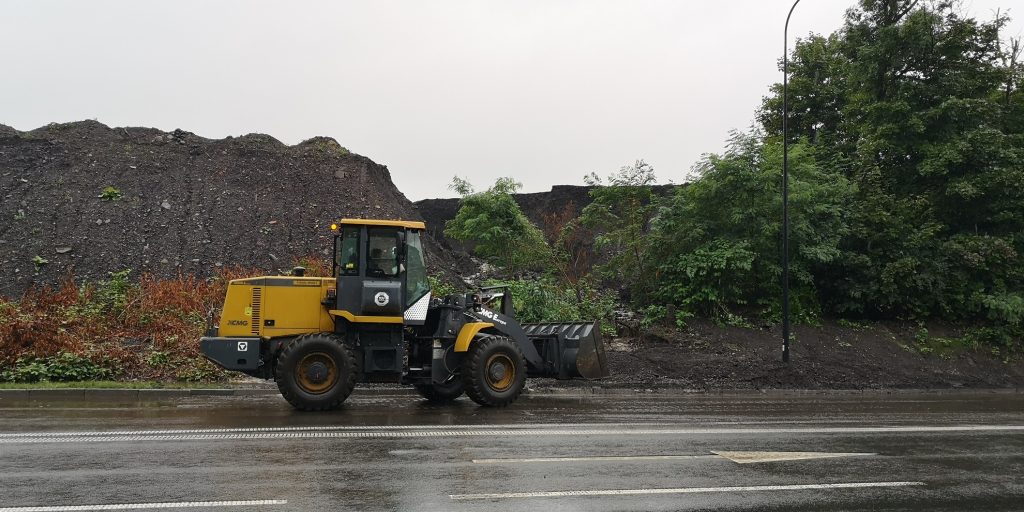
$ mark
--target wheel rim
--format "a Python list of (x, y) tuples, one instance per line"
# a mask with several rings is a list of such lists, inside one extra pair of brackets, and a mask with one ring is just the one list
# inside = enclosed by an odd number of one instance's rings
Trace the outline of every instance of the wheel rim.
[(515, 381), (516, 373), (516, 368), (512, 358), (505, 354), (495, 354), (488, 358), (484, 368), (484, 376), (487, 384), (493, 391), (502, 392), (508, 390)]
[(331, 389), (338, 379), (338, 368), (336, 363), (330, 355), (322, 352), (315, 352), (306, 355), (300, 361), (295, 371), (296, 382), (303, 391), (312, 394), (321, 394)]

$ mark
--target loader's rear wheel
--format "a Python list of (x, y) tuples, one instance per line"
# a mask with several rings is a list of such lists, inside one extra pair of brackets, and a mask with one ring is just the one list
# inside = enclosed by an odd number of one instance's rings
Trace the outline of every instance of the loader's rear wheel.
[(431, 402), (438, 403), (448, 403), (454, 401), (464, 393), (464, 383), (457, 377), (452, 380), (444, 384), (417, 384), (414, 386), (416, 390), (422, 397)]
[(298, 337), (288, 343), (277, 358), (275, 370), (275, 380), (283, 397), (296, 409), (307, 411), (318, 411), (334, 409), (340, 406), (351, 393), (355, 385), (356, 376), (354, 358), (350, 348), (345, 345), (341, 339), (330, 334), (312, 334)]
[(516, 400), (521, 393), (525, 383), (526, 373), (526, 363), (518, 345), (507, 337), (483, 335), (472, 342), (463, 363), (462, 373), (466, 394), (474, 401), (483, 406), (501, 407), (509, 405)]

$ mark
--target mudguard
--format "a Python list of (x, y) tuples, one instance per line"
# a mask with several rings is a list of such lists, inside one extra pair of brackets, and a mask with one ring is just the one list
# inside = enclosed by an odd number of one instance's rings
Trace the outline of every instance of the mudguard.
[(464, 314), (475, 322), (490, 323), (494, 326), (489, 328), (507, 336), (518, 344), (529, 366), (536, 371), (543, 371), (548, 369), (544, 361), (520, 324), (514, 318), (483, 308), (477, 310), (466, 310)]

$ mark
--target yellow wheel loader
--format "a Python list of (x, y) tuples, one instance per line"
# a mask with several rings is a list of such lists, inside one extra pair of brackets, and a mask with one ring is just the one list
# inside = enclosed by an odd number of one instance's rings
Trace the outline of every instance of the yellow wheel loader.
[(344, 219), (331, 226), (334, 233), (332, 277), (306, 277), (298, 266), (290, 276), (263, 276), (230, 281), (218, 326), (211, 326), (200, 340), (202, 355), (222, 367), (260, 378), (275, 380), (283, 397), (297, 409), (312, 411), (336, 409), (347, 399), (357, 382), (392, 382), (411, 385), (427, 400), (444, 403), (465, 394), (480, 405), (503, 407), (518, 399), (528, 376), (562, 379), (603, 377), (608, 375), (603, 344), (597, 322), (522, 324), (516, 321), (509, 292), (498, 286), (473, 292), (433, 298), (427, 276), (421, 237), (425, 227), (422, 222), (381, 220)]

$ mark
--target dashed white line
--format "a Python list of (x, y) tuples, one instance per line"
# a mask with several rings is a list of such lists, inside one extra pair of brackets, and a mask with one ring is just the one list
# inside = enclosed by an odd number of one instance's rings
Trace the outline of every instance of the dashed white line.
[(874, 456), (878, 454), (874, 453), (864, 452), (790, 452), (768, 451), (713, 451), (714, 454), (739, 464), (746, 464), (770, 462), (795, 461), (835, 458), (863, 457)]
[(920, 486), (925, 485), (924, 482), (910, 481), (895, 481), (893, 482), (864, 482), (817, 484), (771, 485), (716, 487), (668, 488), (640, 489), (578, 490), (499, 493), (465, 494), (448, 495), (453, 500), (472, 500), (528, 498), (548, 498), (631, 495), (680, 494), (705, 493), (785, 491), (846, 489), (881, 488)]
[(656, 455), (551, 457), (519, 458), (502, 458), (472, 459), (475, 464), (532, 463), (572, 462), (613, 462), (683, 460), (712, 459), (721, 459), (743, 464), (837, 458), (873, 456), (877, 453), (799, 452), (758, 451), (712, 451), (710, 455), (703, 455), (690, 454), (684, 455)]
[(610, 462), (619, 461), (643, 461), (668, 460), (721, 459), (721, 456), (712, 454), (713, 455), (656, 455), (634, 456), (600, 456), (578, 457), (548, 457), (526, 458), (503, 458), (475, 459), (471, 462), (478, 464), (525, 463), (570, 462), (606, 461)]
[(773, 434), (851, 434), (896, 433), (1009, 432), (1024, 431), (1024, 426), (1020, 425), (910, 426), (885, 427), (759, 428), (661, 428), (639, 427), (579, 428), (567, 423), (550, 428), (491, 428), (484, 426), (468, 425), (436, 427), (428, 429), (377, 427), (297, 427), (291, 430), (257, 428), (216, 431), (163, 430), (155, 431), (136, 431), (113, 433), (91, 432), (56, 434), (44, 432), (13, 434), (0, 438), (0, 444), (77, 443), (160, 441), (249, 440), (282, 439), (369, 438), (397, 438), (511, 436), (541, 436), (566, 435), (570, 436), (665, 435), (750, 435)]
[[(48, 436), (52, 437), (75, 436), (115, 436), (138, 435), (164, 435), (273, 432), (343, 431), (366, 430), (383, 431), (477, 429), (484, 428), (501, 429), (562, 427), (587, 428), (625, 428), (629, 425), (618, 423), (576, 423), (570, 424), (548, 423), (526, 423), (522, 424), (448, 425), (407, 425), (323, 426), (266, 427), (154, 430), (106, 431), (46, 432), (0, 433), (0, 438), (35, 437)], [(646, 426), (670, 426), (672, 423), (645, 423)]]
[(241, 501), (214, 501), (149, 503), (82, 505), (13, 507), (0, 507), (0, 512), (78, 512), (124, 510), (159, 509), (194, 508), (251, 506), (280, 505), (287, 504), (287, 500), (243, 500)]

